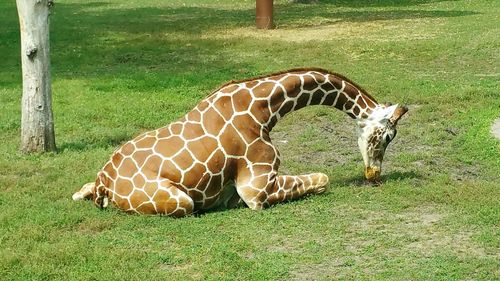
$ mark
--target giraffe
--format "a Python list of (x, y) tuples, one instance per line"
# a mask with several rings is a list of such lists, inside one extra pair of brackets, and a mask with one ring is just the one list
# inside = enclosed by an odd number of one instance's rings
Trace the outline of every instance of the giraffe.
[(200, 102), (195, 108), (178, 120), (166, 126), (140, 135), (118, 148), (98, 173), (95, 182), (88, 183), (72, 196), (74, 200), (91, 199), (98, 207), (105, 208), (110, 202), (121, 210), (143, 214), (161, 214), (176, 217), (180, 217), (218, 206), (232, 208), (242, 202), (255, 211), (277, 203), (298, 198), (307, 194), (320, 194), (327, 190), (329, 183), (328, 176), (322, 173), (314, 173), (296, 176), (277, 174), (280, 161), (279, 153), (268, 135), (279, 119), (291, 112), (310, 105), (324, 105), (336, 108), (344, 112), (357, 122), (358, 142), (365, 166), (364, 174), (367, 180), (374, 182), (380, 181), (381, 166), (386, 147), (396, 136), (396, 125), (401, 116), (407, 112), (407, 108), (396, 105), (391, 106), (378, 104), (366, 91), (344, 76), (320, 68), (301, 68), (239, 81), (232, 81), (222, 86)]

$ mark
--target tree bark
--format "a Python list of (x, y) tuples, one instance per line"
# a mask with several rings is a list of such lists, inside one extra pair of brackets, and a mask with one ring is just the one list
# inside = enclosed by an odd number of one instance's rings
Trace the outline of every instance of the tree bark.
[(21, 128), (21, 150), (26, 153), (48, 151), (56, 151), (51, 95), (50, 55), (49, 36), (49, 10), (53, 3), (51, 0), (16, 0), (20, 24), (21, 42), (21, 53), (23, 84)]
[(256, 27), (259, 29), (272, 29), (274, 28), (273, 19), (273, 0), (256, 0)]

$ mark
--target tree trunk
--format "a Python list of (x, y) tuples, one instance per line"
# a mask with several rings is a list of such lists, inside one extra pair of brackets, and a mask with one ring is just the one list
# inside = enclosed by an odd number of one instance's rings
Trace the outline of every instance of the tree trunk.
[(20, 24), (21, 42), (21, 53), (23, 84), (21, 128), (21, 150), (26, 153), (32, 152), (51, 151), (56, 151), (52, 109), (51, 92), (50, 58), (49, 47), (49, 9), (53, 3), (51, 0), (16, 0)]
[(256, 27), (259, 29), (270, 29), (274, 28), (273, 21), (273, 0), (256, 0)]

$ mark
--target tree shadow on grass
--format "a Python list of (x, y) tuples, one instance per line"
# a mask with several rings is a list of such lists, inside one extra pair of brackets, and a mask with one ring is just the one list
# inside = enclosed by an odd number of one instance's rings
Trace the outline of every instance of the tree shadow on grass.
[(442, 2), (451, 2), (457, 0), (380, 0), (376, 1), (370, 0), (320, 0), (317, 2), (324, 4), (330, 4), (341, 7), (359, 7), (357, 8), (366, 7), (392, 7), (413, 6), (422, 5), (435, 3)]
[[(88, 9), (93, 5), (85, 4), (58, 4), (53, 16), (53, 37), (55, 54), (54, 63), (56, 67), (59, 61), (72, 62), (72, 71), (68, 72), (60, 68), (55, 68), (56, 72), (60, 69), (59, 76), (74, 75), (75, 70), (78, 75), (91, 76), (102, 76), (115, 71), (132, 70), (138, 67), (152, 71), (164, 71), (191, 74), (200, 70), (199, 64), (209, 64), (220, 70), (234, 71), (239, 68), (246, 68), (246, 64), (230, 56), (224, 55), (225, 46), (242, 43), (243, 38), (210, 38), (209, 34), (239, 28), (254, 27), (254, 9), (222, 9), (206, 7), (166, 7), (114, 8), (113, 4), (106, 4), (103, 9)], [(337, 11), (334, 5), (317, 4), (306, 8), (300, 5), (283, 4), (275, 6), (276, 22), (284, 28), (311, 28), (344, 22), (370, 22), (382, 20), (459, 17), (476, 14), (470, 11), (454, 11), (394, 9), (382, 10)], [(316, 23), (307, 19), (317, 17), (325, 19)], [(273, 42), (260, 42), (265, 45), (273, 45)], [(420, 3), (429, 1), (412, 1)]]
[[(208, 82), (219, 76), (239, 78), (254, 74), (252, 61), (234, 57), (224, 52), (227, 47), (241, 44), (244, 39), (249, 48), (262, 49), (279, 47), (272, 39), (260, 40), (253, 38), (210, 38), (210, 34), (240, 28), (254, 28), (255, 8), (240, 9), (188, 6), (180, 7), (126, 7), (112, 3), (90, 2), (92, 3), (57, 3), (52, 12), (51, 21), (51, 43), (53, 74), (54, 79), (92, 78), (98, 82), (126, 76), (139, 81), (145, 72), (159, 73), (158, 82), (163, 81), (169, 74), (184, 75), (195, 83), (199, 83), (199, 79), (189, 77), (207, 77)], [(459, 17), (477, 14), (471, 11), (449, 10), (430, 10), (420, 9), (419, 5), (440, 1), (436, 0), (420, 1), (370, 1), (366, 0), (354, 1), (327, 1), (313, 5), (280, 4), (275, 6), (275, 19), (279, 28), (289, 29), (302, 28), (313, 28), (345, 22), (370, 22), (382, 20)], [(3, 72), (11, 72), (19, 67), (18, 56), (8, 56), (5, 61), (7, 67), (0, 70), (2, 77), (9, 77), (8, 85), (19, 85), (19, 75), (3, 75)], [(4, 53), (19, 53), (18, 30), (11, 29), (12, 39), (9, 44), (12, 50)], [(17, 18), (9, 16), (8, 20), (0, 20), (4, 25), (18, 28)], [(361, 8), (356, 11), (346, 11), (339, 8), (344, 6)], [(250, 75), (240, 71), (243, 69), (250, 69)], [(384, 10), (369, 8), (374, 7), (385, 7)], [(16, 9), (12, 3), (10, 9)], [(322, 18), (319, 22), (313, 18)], [(405, 8), (412, 5), (412, 9)]]

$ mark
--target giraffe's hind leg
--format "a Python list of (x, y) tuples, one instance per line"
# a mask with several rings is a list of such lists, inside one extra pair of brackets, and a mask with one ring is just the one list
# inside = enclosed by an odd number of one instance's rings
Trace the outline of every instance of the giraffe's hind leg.
[(75, 201), (86, 199), (91, 199), (94, 191), (95, 186), (95, 182), (91, 182), (82, 186), (82, 188), (78, 191), (73, 194), (72, 199)]
[(275, 172), (272, 173), (254, 176), (249, 179), (242, 180), (237, 187), (238, 193), (243, 200), (251, 209), (258, 210), (280, 202), (297, 199), (307, 194), (319, 194), (325, 192), (329, 184), (328, 176), (322, 173), (315, 173), (306, 175), (294, 176), (276, 176)]
[[(164, 179), (158, 181), (146, 182), (142, 188), (135, 188), (127, 197), (119, 196), (116, 192), (113, 196), (113, 202), (121, 209), (131, 212), (135, 212), (143, 214), (160, 214), (175, 217), (182, 217), (193, 213), (194, 207), (194, 203), (191, 197), (170, 182), (169, 180)], [(119, 190), (120, 186), (116, 186), (115, 191)]]

